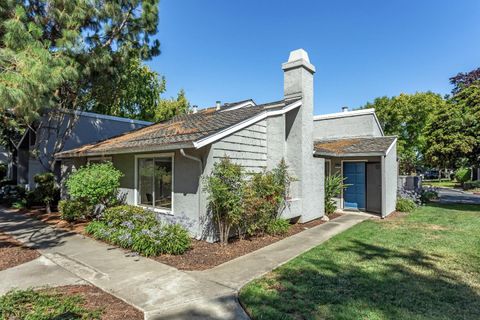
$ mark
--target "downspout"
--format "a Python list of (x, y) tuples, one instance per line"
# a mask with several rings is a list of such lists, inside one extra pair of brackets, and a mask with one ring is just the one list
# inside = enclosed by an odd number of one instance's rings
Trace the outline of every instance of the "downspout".
[(181, 148), (180, 151), (181, 155), (186, 158), (194, 161), (198, 162), (200, 171), (198, 189), (197, 200), (198, 204), (199, 222), (199, 228), (197, 237), (201, 237), (200, 226), (200, 218), (201, 198), (201, 179), (203, 168), (203, 162), (201, 158), (186, 154), (183, 148)]

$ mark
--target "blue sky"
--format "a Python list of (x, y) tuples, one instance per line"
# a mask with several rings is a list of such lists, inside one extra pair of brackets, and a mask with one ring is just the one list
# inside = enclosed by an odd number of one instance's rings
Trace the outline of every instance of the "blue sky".
[(201, 107), (212, 106), (217, 99), (226, 102), (252, 98), (259, 103), (281, 99), (283, 95), (283, 75), (280, 64), (286, 61), (291, 50), (303, 48), (309, 53), (310, 59), (317, 69), (315, 76), (315, 113), (320, 114), (340, 111), (341, 106), (358, 107), (379, 96), (430, 90), (444, 95), (451, 91), (448, 78), (462, 71), (468, 71), (480, 66), (480, 0), (406, 0), (398, 1), (370, 0), (316, 1), (282, 0), (270, 1), (248, 0), (232, 1), (222, 0), (161, 0), (158, 38), (161, 42), (162, 54), (147, 63), (156, 71), (167, 78), (167, 90), (165, 97), (175, 96), (179, 89), (184, 89), (190, 102)]

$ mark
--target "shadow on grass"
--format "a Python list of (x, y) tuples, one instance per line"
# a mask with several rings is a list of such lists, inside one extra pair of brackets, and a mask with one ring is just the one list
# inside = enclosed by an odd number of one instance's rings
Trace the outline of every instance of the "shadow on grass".
[[(242, 302), (255, 319), (478, 319), (480, 314), (480, 293), (467, 285), (454, 274), (437, 268), (436, 264), (441, 263), (442, 257), (429, 255), (420, 250), (412, 249), (406, 252), (401, 252), (359, 241), (351, 241), (344, 247), (339, 249), (342, 253), (338, 255), (319, 252), (317, 256), (312, 253), (307, 254), (295, 263), (288, 264), (274, 272), (273, 276), (262, 281), (263, 289), (259, 289), (256, 282), (244, 289), (241, 294)], [(334, 257), (347, 256), (350, 263), (339, 263)]]

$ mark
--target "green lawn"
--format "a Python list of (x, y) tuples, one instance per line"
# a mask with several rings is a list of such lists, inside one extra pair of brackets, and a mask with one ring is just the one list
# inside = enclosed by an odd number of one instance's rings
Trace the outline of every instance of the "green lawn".
[(418, 209), (410, 215), (382, 220), (366, 221), (337, 236), (286, 264), (260, 279), (252, 282), (240, 291), (240, 300), (253, 319), (480, 319), (480, 206), (458, 205), (430, 205)]
[(423, 185), (428, 185), (436, 187), (457, 188), (455, 187), (459, 188), (461, 187), (459, 183), (458, 183), (454, 180), (448, 180), (442, 179), (441, 181), (435, 180), (427, 180), (423, 181)]

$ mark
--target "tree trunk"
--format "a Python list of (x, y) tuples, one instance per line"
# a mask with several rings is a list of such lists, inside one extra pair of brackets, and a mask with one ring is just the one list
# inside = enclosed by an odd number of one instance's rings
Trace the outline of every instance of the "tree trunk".
[(52, 213), (51, 212), (51, 207), (50, 202), (46, 202), (46, 207), (45, 207), (47, 215), (48, 214)]

